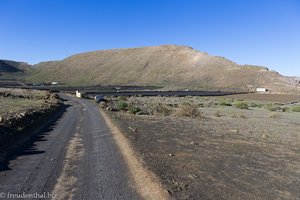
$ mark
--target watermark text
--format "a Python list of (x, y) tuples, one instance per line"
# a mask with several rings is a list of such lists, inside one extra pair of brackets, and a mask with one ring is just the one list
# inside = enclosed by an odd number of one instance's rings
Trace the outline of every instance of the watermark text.
[(5, 193), (6, 192), (0, 192), (0, 199), (32, 199), (55, 199), (56, 195), (49, 192), (37, 193), (38, 192), (32, 193), (24, 193), (26, 192), (20, 193), (13, 193), (9, 192)]

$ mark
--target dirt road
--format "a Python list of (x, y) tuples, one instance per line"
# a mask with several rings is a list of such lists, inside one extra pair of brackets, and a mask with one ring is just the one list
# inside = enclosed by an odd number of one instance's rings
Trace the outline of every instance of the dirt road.
[(110, 132), (99, 112), (97, 106), (90, 101), (72, 98), (67, 96), (62, 97), (66, 99), (65, 104), (68, 105), (65, 112), (46, 128), (41, 131), (23, 145), (18, 147), (10, 146), (9, 151), (1, 149), (0, 156), (0, 197), (4, 199), (11, 199), (12, 195), (20, 193), (25, 195), (40, 194), (53, 195), (54, 199), (140, 199), (139, 195), (136, 190), (129, 176), (128, 169)]

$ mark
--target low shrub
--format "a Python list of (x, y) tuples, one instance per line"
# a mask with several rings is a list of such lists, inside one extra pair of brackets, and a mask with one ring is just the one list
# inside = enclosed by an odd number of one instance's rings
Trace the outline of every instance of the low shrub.
[(119, 110), (123, 110), (124, 111), (128, 109), (128, 104), (127, 103), (123, 101), (119, 101), (116, 105), (116, 109)]
[(239, 109), (248, 109), (249, 108), (247, 103), (242, 101), (238, 101), (235, 103), (235, 107)]
[(251, 107), (258, 107), (258, 104), (257, 104), (253, 102), (251, 102), (251, 104), (250, 102), (248, 106)]
[(267, 104), (263, 107), (266, 109), (270, 111), (276, 111), (274, 108), (273, 104)]
[(194, 117), (192, 118), (200, 117), (201, 115), (201, 113), (198, 107), (198, 106), (195, 105), (190, 103), (186, 103), (182, 104), (178, 110), (177, 109), (176, 116), (189, 117)]
[(128, 109), (129, 113), (134, 114), (136, 114), (140, 112), (142, 110), (136, 105), (129, 105)]
[(261, 108), (265, 107), (264, 106), (264, 104), (257, 104), (256, 107)]
[(153, 103), (155, 104), (151, 104), (149, 107), (149, 113), (153, 115), (157, 115), (168, 116), (172, 113), (172, 110), (164, 104), (162, 103)]
[(273, 104), (267, 104), (264, 106), (265, 108), (266, 109), (273, 112), (278, 111), (282, 111), (283, 112), (287, 111), (288, 108), (287, 107), (283, 107), (279, 105)]
[(300, 106), (293, 106), (292, 109), (293, 112), (300, 112)]
[(219, 102), (218, 105), (221, 106), (232, 106), (232, 104), (226, 100), (223, 100)]

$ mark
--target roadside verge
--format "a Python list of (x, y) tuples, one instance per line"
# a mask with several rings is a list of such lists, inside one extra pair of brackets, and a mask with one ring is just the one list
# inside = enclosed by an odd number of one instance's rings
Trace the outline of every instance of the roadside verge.
[(129, 140), (125, 137), (117, 126), (113, 122), (108, 115), (104, 111), (100, 109), (100, 112), (109, 128), (111, 129), (112, 135), (118, 146), (122, 155), (127, 163), (129, 170), (129, 172), (135, 183), (137, 189), (139, 193), (144, 199), (155, 200), (159, 199), (162, 200), (166, 199), (170, 199), (170, 196), (159, 180), (159, 178), (142, 164), (141, 156), (136, 153), (131, 146)]
[(0, 171), (8, 169), (8, 165), (11, 160), (15, 159), (15, 155), (27, 148), (31, 145), (36, 141), (38, 135), (44, 131), (50, 129), (53, 124), (64, 113), (66, 109), (66, 105), (60, 103), (56, 104), (56, 105), (45, 112), (38, 112), (32, 115), (30, 115), (31, 123), (24, 124), (24, 128), (20, 131), (13, 131), (8, 128), (6, 133), (1, 136), (2, 145), (0, 145)]
[(43, 108), (39, 110), (28, 112), (24, 112), (18, 115), (20, 115), (21, 116), (14, 117), (8, 120), (4, 123), (0, 124), (0, 148), (6, 145), (6, 143), (10, 143), (13, 140), (15, 140), (15, 137), (26, 137), (27, 135), (31, 135), (31, 131), (33, 127), (35, 128), (42, 125), (46, 123), (53, 118), (53, 116), (63, 109), (64, 105), (62, 103), (58, 103), (45, 108)]

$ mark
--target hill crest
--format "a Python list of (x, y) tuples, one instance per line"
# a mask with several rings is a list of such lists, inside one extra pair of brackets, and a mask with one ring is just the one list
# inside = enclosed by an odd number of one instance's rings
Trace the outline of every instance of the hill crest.
[(232, 88), (249, 89), (257, 87), (264, 87), (275, 92), (282, 92), (299, 91), (299, 85), (291, 83), (290, 78), (283, 76), (276, 72), (270, 71), (265, 67), (249, 65), (240, 65), (225, 58), (220, 56), (213, 56), (186, 46), (168, 45), (157, 46), (123, 49), (101, 50), (77, 54), (60, 61), (39, 63), (35, 65), (29, 80), (34, 81), (56, 81), (63, 82), (70, 85), (95, 85), (99, 84), (106, 85), (151, 85), (162, 86), (170, 88), (189, 88), (193, 89), (208, 88)]

